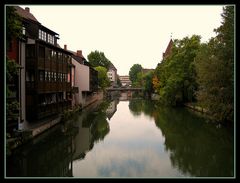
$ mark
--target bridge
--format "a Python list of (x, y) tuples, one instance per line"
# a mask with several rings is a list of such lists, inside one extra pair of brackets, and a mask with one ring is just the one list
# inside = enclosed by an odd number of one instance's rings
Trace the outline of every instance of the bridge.
[(127, 87), (122, 87), (118, 88), (106, 88), (106, 91), (110, 91), (108, 92), (113, 91), (143, 91), (143, 88), (139, 88)]

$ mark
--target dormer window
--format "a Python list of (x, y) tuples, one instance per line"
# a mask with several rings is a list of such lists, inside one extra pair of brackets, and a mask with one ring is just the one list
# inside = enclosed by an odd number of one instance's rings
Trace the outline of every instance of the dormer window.
[(54, 44), (54, 36), (49, 34), (48, 35), (48, 42), (52, 44)]
[(43, 31), (39, 29), (39, 39), (44, 40), (42, 41), (46, 41), (46, 32)]

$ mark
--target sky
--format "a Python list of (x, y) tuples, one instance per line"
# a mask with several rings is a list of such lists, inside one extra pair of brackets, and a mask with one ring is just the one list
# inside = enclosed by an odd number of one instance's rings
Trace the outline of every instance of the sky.
[(72, 6), (68, 5), (27, 5), (21, 6), (22, 8), (29, 7), (30, 11), (41, 24), (59, 34), (58, 44), (63, 48), (66, 43), (67, 49), (73, 51), (82, 50), (83, 55), (87, 60), (87, 55), (93, 51), (97, 50), (103, 52), (108, 59), (113, 63), (117, 70), (117, 75), (128, 75), (130, 68), (135, 64), (141, 64), (143, 68), (155, 69), (157, 65), (162, 59), (162, 54), (165, 50), (172, 36), (173, 39), (181, 39), (187, 36), (191, 37), (194, 34), (202, 36), (201, 42), (206, 42), (212, 37), (216, 36), (214, 29), (220, 27), (222, 19), (221, 16), (223, 5), (203, 5), (187, 6), (179, 5), (175, 6), (171, 5), (121, 5), (114, 6), (110, 5), (105, 6), (101, 5), (76, 5)]

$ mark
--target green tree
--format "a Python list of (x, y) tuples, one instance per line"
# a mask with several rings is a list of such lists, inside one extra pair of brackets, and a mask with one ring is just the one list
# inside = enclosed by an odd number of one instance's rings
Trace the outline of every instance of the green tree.
[(6, 38), (7, 48), (9, 48), (9, 44), (12, 39), (18, 38), (22, 36), (22, 27), (21, 18), (16, 12), (15, 8), (11, 6), (6, 6)]
[(154, 80), (155, 87), (160, 95), (160, 99), (163, 103), (174, 106), (180, 104), (194, 100), (194, 91), (198, 88), (195, 80), (196, 74), (195, 67), (193, 63), (195, 57), (199, 49), (200, 43), (200, 36), (194, 35), (190, 38), (186, 37), (181, 40), (174, 40), (174, 42), (172, 50), (172, 54), (160, 63), (157, 67), (154, 74), (155, 75)]
[[(19, 74), (18, 65), (15, 60), (11, 60), (7, 57), (4, 59), (6, 60), (5, 65), (6, 63), (6, 99), (7, 97), (6, 104), (6, 114), (7, 124), (11, 121), (15, 121), (18, 119), (19, 111), (19, 103), (17, 99), (16, 92), (17, 94), (16, 88), (17, 83)], [(6, 45), (7, 51), (8, 51), (10, 44), (10, 42), (14, 39), (18, 39), (22, 37), (22, 24), (21, 19), (16, 12), (15, 8), (11, 6), (6, 6)], [(15, 86), (15, 87), (10, 87), (10, 85)]]
[(98, 72), (98, 77), (99, 85), (103, 90), (107, 87), (110, 86), (110, 81), (108, 77), (107, 76), (107, 70), (106, 68), (102, 66), (97, 66), (99, 67), (95, 67), (95, 70), (99, 71)]
[(201, 49), (199, 53), (196, 58), (195, 63), (197, 74), (197, 81), (199, 85), (199, 89), (196, 93), (199, 101), (204, 107), (208, 109), (209, 113), (218, 121), (233, 121), (234, 109), (234, 44), (234, 6), (227, 6), (223, 8), (222, 18), (223, 16), (223, 22), (221, 26), (215, 30), (217, 36), (209, 41), (209, 43), (202, 45)]
[(145, 95), (146, 95), (150, 96), (152, 92), (153, 93), (154, 92), (153, 87), (153, 82), (152, 84), (153, 76), (153, 71), (151, 71), (147, 73), (146, 74), (145, 73), (143, 77), (144, 85), (144, 89)]
[(130, 69), (129, 74), (129, 78), (132, 82), (133, 84), (137, 82), (138, 81), (140, 76), (138, 76), (138, 73), (142, 72), (142, 66), (139, 64), (134, 64)]
[(108, 71), (111, 61), (106, 58), (103, 52), (100, 52), (96, 50), (95, 51), (90, 53), (87, 57), (88, 59), (90, 64), (94, 67), (100, 66), (105, 67)]

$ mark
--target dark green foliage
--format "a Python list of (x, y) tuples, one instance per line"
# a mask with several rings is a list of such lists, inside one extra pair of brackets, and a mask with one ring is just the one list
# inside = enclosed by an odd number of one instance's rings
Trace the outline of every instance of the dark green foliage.
[(21, 17), (17, 15), (16, 10), (11, 6), (6, 6), (6, 33), (7, 47), (8, 49), (9, 42), (14, 38), (16, 38), (21, 37), (22, 33), (22, 28)]
[(99, 67), (95, 67), (95, 70), (99, 71), (98, 72), (98, 78), (99, 86), (103, 89), (104, 89), (109, 86), (110, 86), (110, 81), (107, 75), (107, 70), (106, 68), (102, 66), (97, 66)]
[(195, 80), (196, 75), (195, 68), (193, 64), (194, 59), (198, 51), (200, 44), (200, 36), (194, 35), (190, 38), (186, 37), (181, 40), (175, 40), (173, 46), (172, 50), (172, 54), (160, 63), (157, 67), (154, 74), (157, 78), (157, 84), (155, 80), (155, 85), (157, 85), (157, 91), (160, 94), (161, 100), (164, 104), (175, 106), (176, 105), (180, 105), (185, 102), (188, 102), (194, 100), (194, 96), (193, 94), (197, 87)]
[[(6, 56), (5, 60), (6, 72), (6, 99), (7, 97), (6, 104), (6, 118), (7, 122), (14, 121), (18, 120), (19, 110), (19, 102), (18, 104), (16, 93), (17, 95), (17, 90), (16, 86), (18, 81), (18, 71), (19, 71), (18, 67), (19, 65), (13, 60), (9, 60)], [(15, 11), (14, 7), (10, 6), (6, 6), (6, 47), (8, 50), (11, 41), (14, 39), (21, 38), (22, 34), (22, 26), (21, 19), (17, 14)]]
[(106, 58), (103, 52), (100, 52), (96, 50), (96, 51), (90, 53), (87, 57), (88, 59), (90, 64), (94, 67), (100, 66), (104, 67), (108, 70), (111, 63), (111, 61)]
[(216, 37), (211, 39), (208, 44), (202, 45), (199, 53), (196, 58), (195, 63), (197, 70), (197, 80), (199, 84), (199, 89), (197, 92), (198, 101), (206, 108), (207, 108), (213, 117), (218, 121), (233, 121), (234, 109), (234, 6), (227, 6), (223, 8), (223, 15), (222, 13), (223, 20), (222, 25), (214, 31), (217, 33)]
[(139, 81), (141, 77), (140, 75), (142, 71), (142, 66), (139, 64), (134, 64), (130, 69), (129, 74), (129, 78), (131, 81), (133, 85)]
[(152, 82), (153, 76), (153, 71), (151, 71), (147, 73), (143, 76), (144, 85), (144, 89), (145, 95), (151, 95), (149, 94), (153, 93), (153, 86)]

